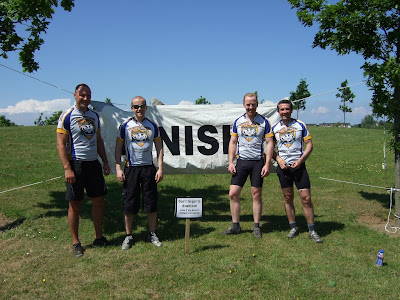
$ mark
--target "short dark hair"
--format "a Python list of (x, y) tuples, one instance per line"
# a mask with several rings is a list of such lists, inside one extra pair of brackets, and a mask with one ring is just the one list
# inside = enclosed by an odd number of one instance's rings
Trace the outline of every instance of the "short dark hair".
[(81, 83), (77, 85), (75, 89), (75, 93), (80, 87), (84, 87), (90, 90), (91, 92), (91, 90), (87, 84)]
[(279, 105), (282, 104), (290, 104), (290, 109), (293, 110), (293, 105), (291, 101), (287, 99), (283, 99), (279, 101), (277, 105), (277, 109), (279, 112)]

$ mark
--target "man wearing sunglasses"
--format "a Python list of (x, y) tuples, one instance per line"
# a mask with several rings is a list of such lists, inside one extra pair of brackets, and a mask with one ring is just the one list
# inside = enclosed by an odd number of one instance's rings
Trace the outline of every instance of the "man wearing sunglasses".
[[(147, 215), (149, 232), (148, 241), (159, 248), (162, 244), (155, 233), (157, 214), (157, 206), (158, 198), (157, 185), (163, 178), (163, 148), (159, 130), (156, 124), (145, 117), (147, 108), (146, 101), (142, 96), (137, 96), (132, 99), (131, 106), (134, 116), (123, 122), (120, 126), (115, 149), (116, 173), (118, 180), (123, 182), (124, 216), (126, 236), (122, 244), (122, 250), (128, 250), (133, 246), (134, 242), (132, 235), (132, 227), (134, 215), (138, 213), (141, 205), (143, 210)], [(154, 167), (152, 154), (153, 142), (156, 149), (158, 164), (158, 170)], [(125, 148), (125, 155), (126, 161), (124, 171), (121, 165), (121, 157), (123, 148)]]

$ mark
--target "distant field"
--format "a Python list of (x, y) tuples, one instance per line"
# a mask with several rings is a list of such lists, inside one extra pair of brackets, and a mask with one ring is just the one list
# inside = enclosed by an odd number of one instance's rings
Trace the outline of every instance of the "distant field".
[[(383, 130), (309, 127), (315, 149), (306, 164), (311, 177), (317, 229), (324, 241), (320, 246), (308, 240), (306, 224), (298, 197), (295, 201), (301, 234), (294, 240), (286, 240), (288, 228), (281, 193), (276, 175), (272, 174), (265, 180), (263, 193), (264, 207), (262, 222), (263, 239), (255, 240), (252, 235), (252, 204), (248, 184), (242, 194), (242, 210), (241, 225), (245, 232), (237, 236), (223, 236), (219, 233), (230, 225), (228, 192), (230, 176), (226, 174), (214, 175), (166, 175), (159, 187), (160, 193), (158, 234), (164, 244), (160, 249), (144, 242), (147, 235), (147, 223), (145, 215), (139, 214), (135, 221), (134, 237), (137, 243), (130, 251), (122, 251), (120, 246), (124, 237), (121, 194), (121, 185), (113, 175), (106, 178), (109, 190), (104, 223), (105, 234), (114, 245), (108, 248), (90, 248), (94, 236), (90, 200), (85, 200), (81, 215), (80, 236), (86, 250), (84, 257), (77, 259), (71, 255), (71, 241), (67, 218), (67, 204), (64, 200), (64, 179), (46, 180), (64, 175), (55, 146), (55, 126), (0, 128), (0, 192), (16, 187), (42, 181), (46, 182), (21, 189), (0, 194), (0, 270), (0, 299), (93, 299), (233, 299), (398, 299), (400, 294), (399, 283), (400, 272), (399, 233), (392, 235), (384, 233), (389, 204), (389, 195), (383, 187), (394, 187), (394, 154), (387, 151), (387, 167), (383, 171)], [(186, 255), (184, 246), (185, 220), (174, 218), (174, 197), (187, 195), (203, 196), (205, 212), (203, 218), (191, 221), (190, 255)], [(385, 264), (381, 269), (374, 266), (379, 249), (385, 249)], [(355, 185), (350, 182), (370, 185), (375, 187)], [(348, 183), (330, 181), (325, 178), (349, 182)]]

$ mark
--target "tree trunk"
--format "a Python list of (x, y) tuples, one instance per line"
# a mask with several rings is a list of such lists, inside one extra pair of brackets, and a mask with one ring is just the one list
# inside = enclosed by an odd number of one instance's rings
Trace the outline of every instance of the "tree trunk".
[[(395, 128), (394, 135), (395, 144), (397, 147), (396, 146), (394, 150), (395, 152), (395, 189), (398, 190), (400, 189), (400, 150), (398, 146), (400, 142), (400, 114), (397, 114), (396, 118), (394, 120), (394, 124)], [(395, 191), (394, 196), (395, 194), (395, 214), (400, 217), (400, 193), (399, 191)], [(396, 227), (400, 227), (400, 219), (399, 217), (395, 217), (395, 225)]]
[[(400, 151), (396, 149), (395, 152), (395, 188), (398, 190), (400, 189)], [(399, 217), (395, 217), (395, 225), (396, 227), (400, 227), (400, 193), (399, 191), (397, 191), (394, 193), (395, 197), (395, 214)]]
[(343, 126), (346, 127), (346, 126), (345, 123), (346, 125), (345, 118), (345, 110), (344, 113), (344, 121)]

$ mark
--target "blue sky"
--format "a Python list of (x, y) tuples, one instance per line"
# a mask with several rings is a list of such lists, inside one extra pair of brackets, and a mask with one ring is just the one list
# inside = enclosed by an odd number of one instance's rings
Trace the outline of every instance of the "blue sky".
[[(70, 13), (57, 9), (47, 33), (43, 37), (45, 42), (36, 57), (40, 64), (40, 70), (30, 75), (72, 92), (77, 83), (85, 82), (92, 88), (92, 100), (104, 101), (108, 96), (114, 104), (128, 104), (135, 95), (142, 95), (148, 100), (154, 97), (169, 105), (191, 102), (202, 96), (213, 104), (232, 103), (241, 103), (243, 94), (257, 90), (261, 99), (277, 102), (295, 90), (301, 79), (305, 78), (313, 95), (306, 103), (306, 110), (300, 112), (299, 118), (307, 123), (336, 122), (343, 121), (343, 113), (339, 110), (340, 100), (335, 97), (336, 92), (324, 93), (339, 88), (342, 81), (347, 79), (352, 90), (356, 97), (352, 106), (353, 112), (346, 115), (346, 121), (355, 124), (360, 122), (364, 116), (371, 113), (369, 105), (372, 94), (363, 82), (364, 78), (360, 67), (363, 63), (362, 57), (356, 55), (338, 56), (335, 52), (311, 47), (317, 28), (304, 28), (298, 20), (295, 12), (286, 1), (241, 0), (195, 1), (190, 0), (150, 1), (123, 0), (119, 1), (87, 0), (77, 2)], [(73, 95), (0, 66), (0, 79), (1, 85), (0, 112), (18, 124), (32, 125), (42, 111), (47, 116), (53, 111), (65, 109), (73, 104)], [(0, 58), (0, 63), (14, 69), (21, 71), (16, 52), (7, 59)], [(129, 107), (121, 105), (122, 110)]]

